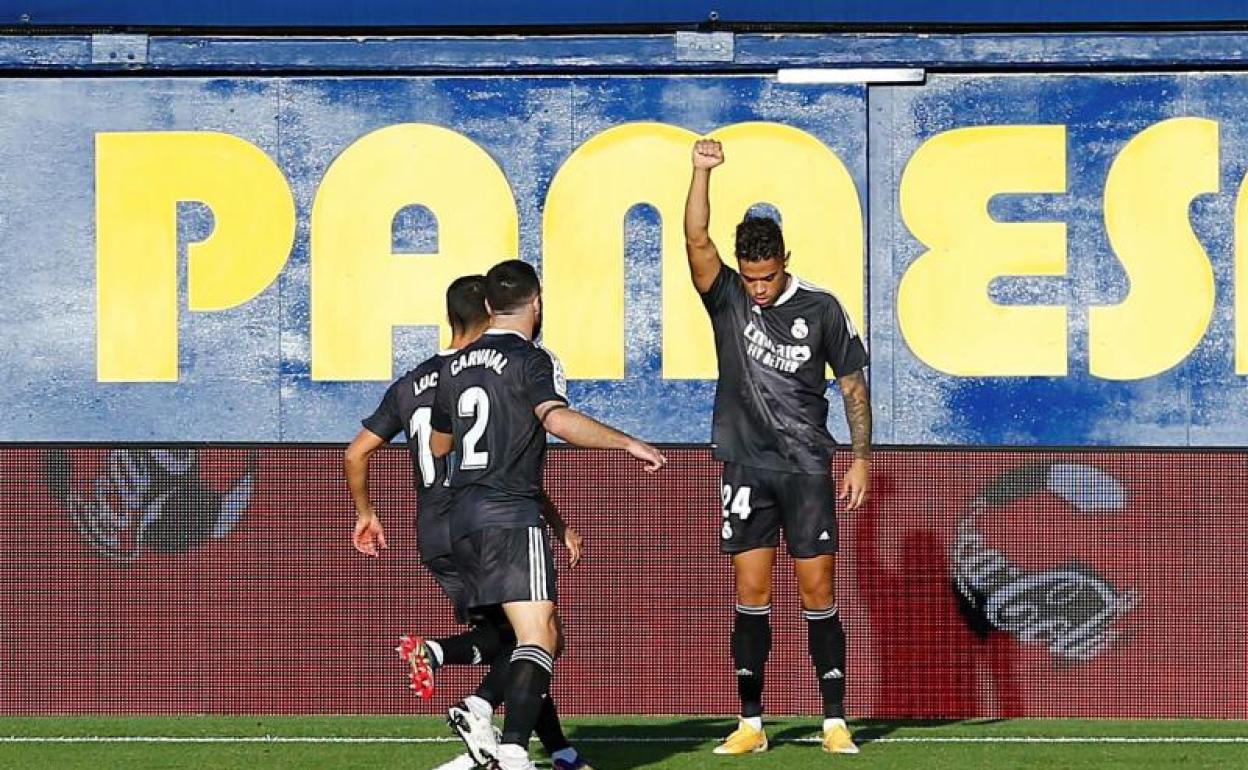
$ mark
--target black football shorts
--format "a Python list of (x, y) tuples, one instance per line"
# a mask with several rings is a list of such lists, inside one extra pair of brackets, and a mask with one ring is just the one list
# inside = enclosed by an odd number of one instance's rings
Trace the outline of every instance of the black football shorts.
[(453, 544), (455, 562), (464, 581), (467, 609), (521, 601), (557, 601), (556, 573), (552, 551), (543, 527), (484, 528), (460, 538)]
[(830, 474), (786, 473), (755, 468), (725, 462), (721, 482), (721, 517), (720, 546), (723, 553), (734, 554), (765, 547), (777, 547), (782, 529), (789, 554), (795, 558), (807, 558), (838, 553), (838, 533), (835, 509), (835, 492)]

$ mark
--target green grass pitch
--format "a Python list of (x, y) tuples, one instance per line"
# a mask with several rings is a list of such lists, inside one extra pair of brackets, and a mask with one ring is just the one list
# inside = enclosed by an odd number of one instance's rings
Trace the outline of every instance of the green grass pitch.
[[(733, 725), (725, 718), (683, 717), (574, 717), (567, 720), (569, 736), (599, 770), (631, 768), (741, 768), (745, 770), (816, 767), (889, 768), (1097, 768), (1181, 768), (1248, 767), (1248, 722), (1199, 720), (1135, 721), (1101, 720), (981, 720), (919, 723), (864, 721), (853, 724), (863, 752), (855, 757), (825, 755), (816, 744), (816, 719), (776, 718), (767, 723), (773, 748), (765, 754), (722, 758), (708, 752)], [(0, 718), (0, 768), (238, 768), (246, 770), (277, 768), (432, 768), (462, 750), (439, 719), (432, 717), (235, 717), (207, 716), (199, 717), (80, 717)]]

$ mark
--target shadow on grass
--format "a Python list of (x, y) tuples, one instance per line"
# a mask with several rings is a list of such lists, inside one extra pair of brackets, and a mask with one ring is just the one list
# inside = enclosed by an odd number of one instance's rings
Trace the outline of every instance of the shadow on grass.
[(947, 719), (901, 720), (868, 719), (853, 721), (855, 741), (861, 745), (890, 736), (898, 730), (903, 729), (940, 728), (956, 725), (989, 725), (1009, 721), (1005, 719)]
[[(568, 725), (569, 739), (598, 770), (621, 770), (654, 766), (678, 756), (695, 756), (709, 751), (707, 744), (720, 742), (737, 724), (734, 718), (709, 717), (687, 717), (659, 723), (640, 724), (623, 722), (616, 724)], [(958, 719), (902, 720), (867, 719), (850, 721), (857, 744), (862, 746), (889, 736), (902, 729), (941, 728), (956, 725), (989, 725), (1009, 721), (1005, 719)], [(820, 720), (812, 718), (808, 721), (778, 725), (769, 729), (769, 737), (774, 745), (805, 739), (818, 739)], [(690, 738), (695, 740), (678, 741), (673, 738)]]
[[(698, 753), (706, 751), (705, 743), (720, 740), (736, 726), (735, 718), (689, 717), (656, 724), (602, 724), (569, 726), (569, 739), (593, 765), (596, 770), (624, 770), (628, 768), (641, 768), (661, 763), (677, 755)], [(674, 741), (673, 738), (694, 738), (689, 741)]]

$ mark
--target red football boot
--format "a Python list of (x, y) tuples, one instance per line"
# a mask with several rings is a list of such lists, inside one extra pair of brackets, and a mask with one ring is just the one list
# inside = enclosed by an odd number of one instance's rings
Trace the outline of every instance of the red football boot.
[(410, 665), (409, 685), (421, 699), (430, 699), (435, 692), (434, 674), (434, 667), (431, 654), (423, 638), (419, 636), (403, 635), (400, 639), (400, 644), (395, 649), (401, 659)]

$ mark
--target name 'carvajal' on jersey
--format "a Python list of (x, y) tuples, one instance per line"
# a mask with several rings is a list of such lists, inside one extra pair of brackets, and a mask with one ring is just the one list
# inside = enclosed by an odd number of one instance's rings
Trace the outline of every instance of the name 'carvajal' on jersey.
[(508, 363), (507, 357), (497, 350), (489, 349), (473, 349), (459, 356), (452, 361), (450, 371), (452, 377), (458, 376), (460, 372), (469, 367), (480, 366), (492, 369), (495, 374), (502, 375), (504, 370)]

